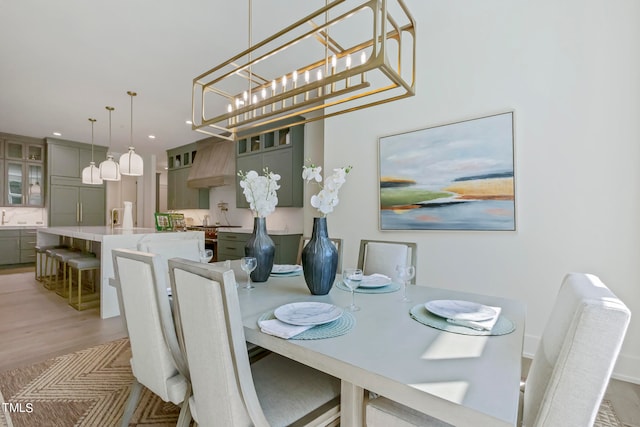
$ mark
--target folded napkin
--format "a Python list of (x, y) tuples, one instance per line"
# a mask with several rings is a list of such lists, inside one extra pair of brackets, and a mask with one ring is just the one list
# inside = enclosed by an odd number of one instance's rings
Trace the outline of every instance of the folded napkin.
[(269, 320), (263, 320), (258, 322), (262, 332), (282, 338), (288, 339), (301, 333), (313, 327), (315, 325), (310, 325), (302, 326), (292, 325), (281, 321), (277, 319), (273, 319)]
[(494, 310), (496, 314), (490, 318), (482, 321), (478, 321), (455, 319), (447, 319), (447, 322), (457, 325), (466, 327), (477, 330), (484, 331), (491, 331), (498, 319), (501, 311), (501, 307), (487, 306)]

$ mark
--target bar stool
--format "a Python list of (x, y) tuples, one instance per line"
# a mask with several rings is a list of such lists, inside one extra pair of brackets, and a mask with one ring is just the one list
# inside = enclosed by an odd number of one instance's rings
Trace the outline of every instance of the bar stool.
[(62, 281), (56, 279), (55, 288), (57, 294), (65, 298), (69, 296), (67, 285), (67, 266), (69, 261), (73, 259), (84, 258), (94, 258), (93, 254), (77, 250), (65, 252), (60, 251), (55, 254), (54, 258), (57, 263), (57, 265), (62, 272)]
[(57, 261), (55, 257), (57, 254), (66, 253), (80, 253), (79, 250), (74, 249), (66, 247), (68, 248), (54, 248), (46, 249), (45, 252), (46, 257), (45, 260), (45, 277), (43, 280), (43, 284), (45, 288), (51, 290), (55, 290), (57, 286), (58, 274), (62, 273), (59, 268)]
[(46, 271), (46, 265), (48, 258), (46, 251), (48, 249), (56, 249), (67, 248), (63, 245), (36, 245), (34, 249), (35, 250), (36, 260), (35, 279), (38, 281), (43, 282)]
[[(68, 297), (69, 305), (79, 311), (95, 307), (99, 307), (100, 303), (100, 296), (96, 289), (96, 282), (99, 289), (100, 267), (100, 261), (96, 256), (68, 259), (68, 267), (69, 271), (68, 278)], [(82, 291), (82, 272), (89, 271), (93, 272), (92, 283), (92, 293), (86, 296), (83, 302)], [(77, 278), (77, 295), (74, 295), (73, 288), (73, 272), (75, 269), (78, 273)]]

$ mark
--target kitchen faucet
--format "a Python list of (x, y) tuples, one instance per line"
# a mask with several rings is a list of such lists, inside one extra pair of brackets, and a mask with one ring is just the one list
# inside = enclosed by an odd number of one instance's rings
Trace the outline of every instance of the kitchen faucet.
[(207, 226), (209, 225), (209, 221), (210, 217), (209, 215), (205, 215), (203, 221), (203, 226)]

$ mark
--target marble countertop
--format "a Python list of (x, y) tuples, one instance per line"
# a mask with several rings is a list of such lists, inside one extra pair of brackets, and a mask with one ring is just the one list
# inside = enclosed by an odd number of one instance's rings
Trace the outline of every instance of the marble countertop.
[(3, 224), (5, 225), (0, 225), (0, 230), (15, 230), (28, 229), (39, 228), (43, 228), (46, 226), (42, 224)]
[[(53, 234), (94, 241), (102, 241), (104, 236), (118, 236), (145, 235), (159, 233), (155, 228), (135, 228), (126, 230), (119, 227), (101, 226), (83, 226), (68, 226), (64, 227), (44, 227), (39, 229), (38, 232), (43, 233)], [(182, 233), (203, 233), (198, 231), (188, 231), (184, 232), (161, 232), (161, 234)]]

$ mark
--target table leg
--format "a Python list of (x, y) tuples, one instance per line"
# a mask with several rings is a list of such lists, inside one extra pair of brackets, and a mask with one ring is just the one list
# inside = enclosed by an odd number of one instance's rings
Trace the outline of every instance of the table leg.
[(342, 379), (341, 384), (341, 414), (340, 425), (344, 427), (360, 427), (364, 426), (364, 389)]

